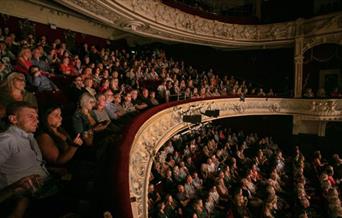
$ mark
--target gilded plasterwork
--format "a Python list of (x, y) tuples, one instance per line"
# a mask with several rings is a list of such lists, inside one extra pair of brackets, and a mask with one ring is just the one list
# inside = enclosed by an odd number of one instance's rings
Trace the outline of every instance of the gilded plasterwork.
[[(341, 39), (342, 32), (342, 17), (341, 13), (337, 14), (322, 16), (306, 20), (300, 19), (296, 21), (263, 25), (244, 25), (224, 23), (219, 21), (206, 19), (180, 11), (180, 10), (167, 6), (156, 0), (56, 0), (56, 1), (105, 23), (109, 24), (116, 28), (123, 29), (141, 35), (170, 40), (218, 46), (239, 48), (248, 47), (282, 46), (292, 44), (295, 38), (302, 34), (305, 37), (312, 37), (320, 35), (334, 34), (338, 34)], [(139, 24), (137, 26), (131, 24)]]

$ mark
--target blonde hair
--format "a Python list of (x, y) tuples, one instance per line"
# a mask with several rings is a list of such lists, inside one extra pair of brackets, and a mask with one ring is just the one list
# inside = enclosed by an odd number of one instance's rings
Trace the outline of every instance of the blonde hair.
[(85, 93), (80, 97), (80, 101), (79, 104), (80, 108), (82, 108), (91, 100), (97, 101), (96, 100), (94, 97), (87, 93)]
[(27, 48), (23, 47), (25, 48), (22, 48), (18, 55), (18, 57), (22, 57), (23, 55), (26, 51), (30, 51), (31, 55), (32, 55), (31, 49), (26, 47)]
[(1, 83), (0, 88), (1, 90), (9, 93), (13, 90), (15, 79), (19, 78), (25, 80), (25, 78), (24, 74), (16, 72), (13, 72), (7, 76), (6, 80), (5, 80)]

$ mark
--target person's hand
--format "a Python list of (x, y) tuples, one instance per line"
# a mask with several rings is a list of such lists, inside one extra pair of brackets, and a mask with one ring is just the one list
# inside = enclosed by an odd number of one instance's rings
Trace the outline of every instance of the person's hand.
[(95, 132), (101, 131), (105, 129), (106, 129), (109, 124), (109, 122), (104, 122), (106, 123), (102, 122), (100, 123), (99, 123), (93, 128)]
[(24, 177), (13, 184), (12, 183), (13, 189), (13, 191), (16, 193), (22, 193), (28, 191), (32, 193), (36, 192), (41, 185), (43, 184), (43, 180), (41, 176), (39, 175), (32, 175)]
[(81, 136), (79, 132), (73, 141), (74, 144), (78, 146), (81, 146), (83, 143), (83, 139), (82, 141)]
[(34, 72), (34, 77), (39, 77), (41, 75), (41, 71), (40, 70), (38, 71), (35, 73)]

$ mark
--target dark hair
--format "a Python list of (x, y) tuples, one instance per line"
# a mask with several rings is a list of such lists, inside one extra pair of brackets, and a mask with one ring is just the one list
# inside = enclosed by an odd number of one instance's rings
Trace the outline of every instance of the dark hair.
[(28, 70), (29, 74), (32, 74), (32, 69), (37, 68), (40, 70), (39, 66), (35, 65), (31, 65), (29, 68), (29, 72)]
[[(58, 136), (53, 132), (51, 130), (49, 127), (48, 121), (48, 117), (54, 110), (59, 109), (63, 109), (62, 105), (56, 104), (53, 104), (48, 106), (41, 114), (40, 119), (40, 127), (39, 132), (40, 134), (45, 133), (49, 135), (56, 143), (56, 145), (61, 151), (62, 147), (61, 149), (60, 144), (65, 142)], [(67, 132), (61, 127), (59, 127), (59, 131), (62, 132)], [(70, 141), (71, 140), (69, 134), (67, 134), (67, 139), (70, 143)]]
[(24, 108), (28, 108), (37, 109), (34, 105), (28, 102), (24, 101), (19, 101), (11, 103), (7, 106), (6, 111), (7, 116), (14, 115), (19, 111)]
[(56, 104), (51, 104), (53, 105), (49, 105), (49, 107), (47, 107), (44, 111), (43, 109), (40, 117), (41, 119), (40, 118), (41, 124), (41, 130), (46, 131), (48, 130), (48, 126), (47, 119), (50, 113), (59, 108), (62, 109), (61, 106), (62, 105)]

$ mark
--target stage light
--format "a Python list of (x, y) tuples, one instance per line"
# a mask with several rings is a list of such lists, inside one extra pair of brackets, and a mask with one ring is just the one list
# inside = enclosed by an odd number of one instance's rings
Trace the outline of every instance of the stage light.
[(207, 110), (204, 112), (204, 116), (205, 115), (209, 117), (218, 117), (219, 115), (219, 110)]
[(193, 124), (197, 124), (201, 123), (202, 119), (201, 115), (184, 115), (183, 118), (183, 122), (187, 122)]

